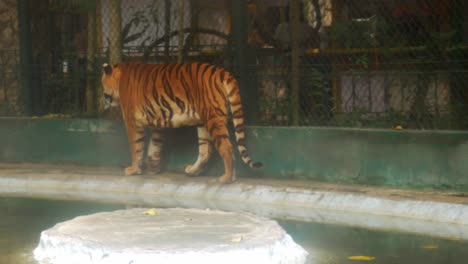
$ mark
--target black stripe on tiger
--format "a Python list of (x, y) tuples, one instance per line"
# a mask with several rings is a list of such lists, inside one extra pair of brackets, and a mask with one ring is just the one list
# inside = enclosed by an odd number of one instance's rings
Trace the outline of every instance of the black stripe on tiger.
[(167, 110), (169, 113), (166, 120), (165, 121), (170, 127), (171, 123), (170, 125), (170, 120), (173, 116), (173, 112), (172, 108), (163, 95), (161, 98), (162, 107), (163, 105)]
[(155, 143), (159, 144), (163, 143), (163, 140), (160, 138), (158, 138), (152, 137), (151, 140), (154, 144)]
[(175, 73), (175, 78), (179, 80), (181, 75), (182, 69), (186, 67), (186, 64), (180, 63), (176, 64), (176, 65), (173, 71), (174, 75)]
[(238, 124), (235, 126), (235, 132), (238, 133), (244, 132), (244, 124), (243, 122)]
[(236, 106), (241, 105), (241, 102), (239, 97), (234, 98), (236, 99), (236, 101), (232, 101), (230, 102), (231, 106), (231, 107), (235, 107)]
[(155, 116), (155, 110), (153, 106), (152, 99), (153, 98), (148, 98), (147, 96), (143, 95), (143, 100), (144, 98), (145, 104), (144, 109), (146, 113), (150, 116), (151, 120), (153, 120)]
[(221, 116), (225, 116), (228, 114), (224, 112), (222, 108), (216, 108), (215, 110), (218, 115)]
[(213, 135), (214, 130), (219, 130), (223, 128), (221, 127), (216, 123), (212, 123), (214, 124), (209, 128), (209, 134), (212, 135)]
[(183, 67), (183, 68), (187, 74), (185, 75), (183, 74), (179, 80), (182, 87), (185, 93), (185, 97), (186, 95), (188, 105), (187, 106), (189, 115), (193, 115), (195, 111), (193, 101), (193, 97), (191, 92), (190, 89), (191, 86), (189, 85), (188, 81), (185, 76), (187, 76), (190, 78), (191, 71), (191, 67), (184, 65), (186, 67)]
[(198, 138), (198, 143), (199, 145), (203, 145), (210, 144), (211, 141), (207, 139), (202, 138)]
[(229, 84), (233, 82), (234, 80), (235, 82), (235, 80), (234, 76), (231, 75), (230, 74), (226, 80), (227, 83)]
[(232, 117), (238, 119), (242, 118), (243, 120), (243, 113), (242, 108), (241, 108), (237, 110), (232, 113)]
[(185, 113), (185, 103), (180, 98), (176, 96), (175, 99), (175, 101), (177, 105), (183, 114), (184, 111)]
[(163, 88), (165, 93), (168, 97), (170, 100), (174, 101), (174, 94), (172, 89), (170, 80), (171, 80), (170, 76), (170, 72), (168, 71), (171, 69), (166, 69), (166, 70), (163, 74), (162, 83), (163, 81)]
[(139, 143), (144, 142), (144, 136), (142, 136), (138, 138), (133, 141), (135, 143)]
[(218, 135), (214, 137), (213, 142), (214, 140), (214, 144), (216, 149), (219, 149), (220, 144), (222, 143), (222, 139), (226, 139), (229, 140), (229, 136), (224, 134), (220, 135)]
[(211, 88), (211, 93), (213, 93), (213, 96), (217, 95), (217, 97), (223, 101), (222, 103), (224, 107), (226, 103), (225, 91), (219, 86), (219, 82), (218, 77), (216, 73), (217, 70), (216, 67), (213, 67), (211, 73), (210, 71), (210, 76), (208, 80), (209, 85)]
[(228, 95), (228, 97), (232, 97), (235, 93), (236, 95), (237, 90), (235, 89), (231, 89), (231, 90)]

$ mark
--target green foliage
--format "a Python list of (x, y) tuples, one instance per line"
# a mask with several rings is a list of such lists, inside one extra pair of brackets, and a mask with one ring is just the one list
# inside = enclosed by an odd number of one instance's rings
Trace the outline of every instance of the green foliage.
[(286, 98), (273, 98), (266, 96), (260, 96), (259, 99), (259, 107), (262, 113), (262, 123), (276, 125), (287, 125), (287, 116), (290, 108), (289, 103)]
[(363, 22), (349, 21), (344, 22), (339, 22), (333, 25), (330, 30), (330, 35), (331, 39), (337, 43), (340, 43), (343, 47), (348, 49), (355, 48), (366, 48), (375, 47), (374, 33), (370, 31), (370, 27), (368, 23)]
[(300, 122), (303, 125), (325, 125), (331, 115), (332, 99), (332, 89), (330, 81), (324, 73), (315, 68), (310, 68), (303, 67), (301, 74), (301, 88), (300, 92), (301, 114), (302, 114)]
[(355, 57), (354, 62), (359, 69), (359, 70), (352, 69), (351, 71), (355, 71), (354, 72), (359, 74), (360, 71), (362, 74), (362, 70), (369, 70), (369, 55), (365, 54), (362, 55), (358, 55), (360, 56)]

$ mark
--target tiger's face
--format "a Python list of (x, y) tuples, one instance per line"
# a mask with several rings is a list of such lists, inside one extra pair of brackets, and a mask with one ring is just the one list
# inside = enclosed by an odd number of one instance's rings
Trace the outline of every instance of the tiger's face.
[(103, 88), (104, 109), (107, 109), (111, 107), (115, 107), (119, 106), (119, 84), (121, 72), (119, 68), (116, 65), (112, 66), (106, 63), (102, 64), (103, 72), (101, 81)]

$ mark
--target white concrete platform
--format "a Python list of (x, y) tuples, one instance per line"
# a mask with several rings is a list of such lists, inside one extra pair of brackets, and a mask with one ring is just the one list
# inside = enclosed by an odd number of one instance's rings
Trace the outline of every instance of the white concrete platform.
[(34, 257), (42, 264), (89, 264), (114, 264), (171, 263), (238, 264), (267, 264), (286, 264), (305, 263), (308, 253), (300, 246), (295, 243), (292, 239), (275, 221), (245, 213), (237, 213), (209, 210), (175, 208), (171, 209), (154, 209), (149, 212), (147, 207), (109, 212), (105, 212), (76, 218), (59, 224), (47, 230), (42, 232), (38, 247), (34, 251)]

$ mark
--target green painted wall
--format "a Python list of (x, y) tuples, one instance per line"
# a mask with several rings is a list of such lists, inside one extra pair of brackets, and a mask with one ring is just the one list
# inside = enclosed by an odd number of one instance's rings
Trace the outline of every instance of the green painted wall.
[(252, 128), (249, 132), (257, 136), (258, 140), (251, 140), (251, 148), (255, 150), (254, 154), (270, 162), (265, 169), (267, 173), (278, 174), (284, 177), (311, 179), (332, 182), (413, 187), (459, 188), (468, 190), (468, 133), (462, 132), (395, 131), (391, 130), (373, 130), (322, 128)]
[[(238, 172), (240, 177), (268, 177), (295, 179), (307, 179), (337, 183), (395, 186), (400, 187), (468, 190), (468, 133), (452, 131), (436, 132), (424, 131), (365, 130), (357, 129), (290, 127), (247, 127), (247, 147), (253, 159), (264, 163), (264, 168), (260, 170), (251, 170), (241, 163), (237, 156)], [(0, 162), (35, 162), (70, 163), (103, 166), (125, 166), (130, 162), (124, 126), (120, 123), (108, 121), (67, 119), (62, 120), (26, 119), (15, 119), (5, 118), (0, 120)], [(166, 134), (166, 143), (163, 155), (167, 170), (181, 172), (186, 164), (195, 161), (197, 150), (195, 128), (169, 130)], [(222, 164), (217, 154), (207, 169), (206, 174), (219, 176), (222, 172)]]

